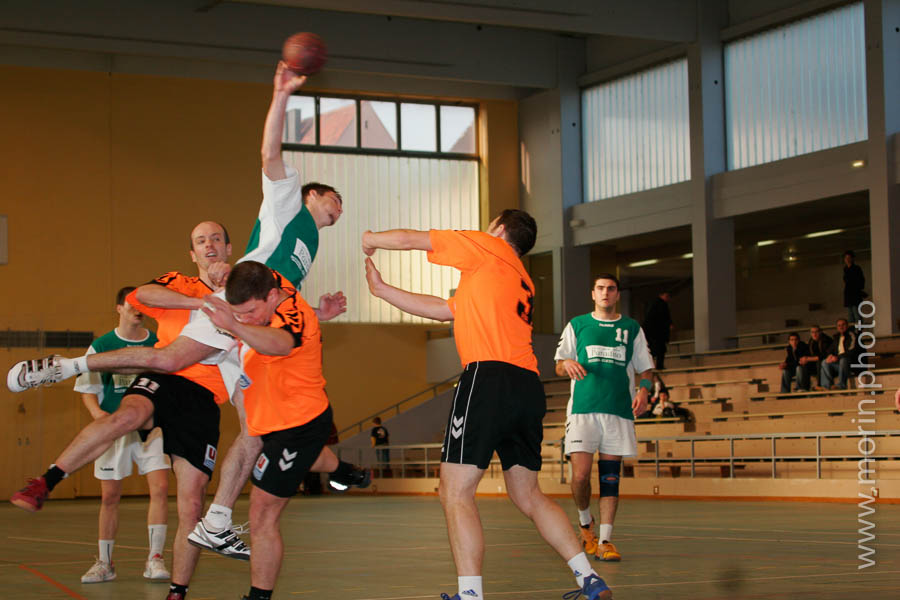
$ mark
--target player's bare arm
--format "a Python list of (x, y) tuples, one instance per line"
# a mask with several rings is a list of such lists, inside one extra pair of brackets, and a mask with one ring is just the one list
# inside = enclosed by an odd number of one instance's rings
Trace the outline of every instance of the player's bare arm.
[[(643, 414), (646, 410), (649, 399), (649, 389), (643, 385), (639, 386), (632, 403), (633, 414), (636, 416)], [(639, 380), (645, 380), (650, 381), (651, 375), (651, 370), (647, 370), (639, 374)]]
[(268, 178), (272, 180), (286, 179), (286, 174), (281, 149), (285, 113), (289, 97), (305, 83), (306, 77), (297, 75), (288, 69), (285, 61), (279, 61), (274, 78), (273, 98), (265, 121), (261, 153), (263, 170)]
[(203, 302), (201, 298), (190, 297), (161, 285), (150, 283), (138, 287), (135, 293), (138, 301), (146, 306), (155, 308), (174, 309), (196, 310), (202, 306)]
[(323, 322), (332, 319), (347, 311), (347, 302), (346, 298), (342, 292), (339, 291), (333, 294), (324, 294), (320, 297), (318, 306), (313, 309), (318, 319)]
[(94, 420), (101, 418), (109, 414), (100, 408), (98, 396), (96, 394), (88, 393), (81, 393), (82, 399), (85, 406)]
[(568, 359), (556, 360), (555, 371), (558, 376), (565, 377), (569, 377), (570, 379), (581, 380), (586, 376), (586, 371), (582, 365), (574, 360)]
[(362, 237), (362, 249), (367, 256), (371, 256), (376, 249), (395, 250), (416, 250), (433, 251), (429, 232), (409, 229), (395, 229), (381, 232), (365, 231)]
[(441, 321), (448, 321), (453, 320), (454, 316), (448, 305), (446, 300), (435, 296), (411, 293), (385, 283), (371, 258), (366, 258), (366, 277), (370, 292), (375, 296), (384, 300), (403, 311), (414, 315)]
[(255, 325), (244, 323), (238, 320), (232, 309), (231, 305), (221, 299), (214, 296), (207, 296), (202, 310), (216, 326), (230, 333), (262, 354), (274, 356), (286, 356), (294, 349), (293, 335), (284, 330), (266, 326)]

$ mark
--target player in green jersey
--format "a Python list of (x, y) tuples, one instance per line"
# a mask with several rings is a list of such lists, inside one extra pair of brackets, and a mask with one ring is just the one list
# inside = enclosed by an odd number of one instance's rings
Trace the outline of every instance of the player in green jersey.
[[(646, 410), (651, 383), (650, 378), (653, 363), (643, 331), (637, 321), (615, 312), (620, 295), (618, 278), (605, 272), (594, 279), (591, 295), (594, 302), (594, 311), (570, 320), (563, 332), (555, 355), (557, 375), (571, 378), (571, 394), (567, 409), (565, 449), (573, 467), (572, 492), (578, 512), (585, 552), (605, 561), (619, 561), (622, 557), (610, 540), (618, 502), (618, 488), (622, 457), (638, 454), (633, 418)], [(598, 462), (600, 535), (598, 539), (594, 532), (594, 520), (590, 513), (592, 460), (595, 452), (599, 452)], [(635, 374), (639, 374), (639, 389), (635, 392)]]
[[(122, 480), (132, 474), (132, 463), (137, 464), (140, 475), (146, 475), (150, 497), (147, 520), (150, 545), (150, 551), (145, 566), (144, 577), (151, 580), (168, 580), (170, 575), (163, 561), (163, 550), (167, 529), (167, 503), (169, 459), (164, 455), (161, 435), (153, 435), (144, 445), (137, 432), (131, 432), (119, 438), (95, 461), (94, 474), (101, 484), (101, 505), (99, 513), (99, 554), (94, 564), (81, 578), (81, 583), (99, 583), (114, 580), (116, 576), (112, 555), (118, 523), (118, 507), (122, 491)], [(133, 346), (152, 347), (158, 341), (155, 334), (144, 327), (144, 316), (124, 300), (135, 287), (124, 287), (118, 291), (116, 298), (116, 310), (119, 316), (117, 328), (92, 341), (88, 354), (100, 353)], [(115, 373), (83, 373), (76, 381), (74, 389), (82, 394), (82, 399), (91, 416), (96, 420), (116, 411), (135, 376)]]

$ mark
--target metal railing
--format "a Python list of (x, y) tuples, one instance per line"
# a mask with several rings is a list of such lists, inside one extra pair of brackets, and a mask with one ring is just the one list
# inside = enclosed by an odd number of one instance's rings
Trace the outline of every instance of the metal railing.
[[(822, 439), (900, 437), (900, 430), (882, 430), (863, 433), (857, 431), (782, 433), (705, 436), (683, 436), (638, 438), (638, 444), (654, 443), (656, 456), (624, 460), (625, 466), (654, 465), (656, 478), (660, 476), (661, 466), (690, 466), (690, 476), (695, 478), (697, 466), (728, 466), (730, 478), (734, 478), (735, 465), (771, 463), (771, 478), (777, 478), (777, 463), (782, 462), (815, 462), (817, 479), (822, 479), (822, 464), (826, 462), (859, 460), (865, 457), (861, 454), (825, 454), (822, 449)], [(373, 448), (337, 448), (338, 457), (342, 459), (346, 457), (357, 464), (366, 464), (382, 475), (388, 470), (391, 477), (408, 478), (438, 477), (442, 444), (438, 443), (395, 445), (380, 446), (376, 449), (392, 452), (388, 462), (364, 461), (364, 453), (373, 453)], [(569, 475), (569, 467), (565, 458), (563, 440), (543, 443), (544, 467), (541, 472), (555, 477), (558, 468), (559, 482), (565, 484)], [(778, 452), (778, 440), (809, 440), (815, 442), (815, 454), (783, 454)], [(735, 455), (735, 441), (769, 440), (770, 452), (762, 455)], [(697, 444), (703, 442), (717, 442), (728, 441), (729, 451), (727, 455), (711, 456), (697, 456)], [(688, 456), (678, 457), (660, 457), (660, 443), (666, 441), (689, 444), (690, 452)], [(499, 459), (493, 458), (485, 475), (493, 479), (503, 474)], [(900, 460), (900, 454), (879, 454), (867, 455), (871, 461)], [(553, 461), (546, 457), (553, 454)]]
[(428, 394), (433, 398), (447, 389), (455, 387), (455, 382), (460, 378), (460, 373), (457, 374), (403, 399), (396, 403), (378, 411), (339, 431), (338, 436), (355, 429), (358, 430), (354, 433), (361, 433), (368, 424), (376, 417), (380, 417), (388, 414), (393, 411), (394, 416), (401, 413), (401, 407)]

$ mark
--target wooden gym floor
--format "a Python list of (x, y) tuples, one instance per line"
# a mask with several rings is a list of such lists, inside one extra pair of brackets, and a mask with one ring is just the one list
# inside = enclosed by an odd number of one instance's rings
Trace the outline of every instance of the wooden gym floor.
[[(617, 599), (871, 599), (900, 599), (900, 505), (879, 505), (875, 514), (875, 566), (859, 571), (856, 504), (780, 502), (714, 502), (622, 499), (613, 539), (625, 558), (620, 564), (594, 564), (613, 589)], [(294, 498), (283, 518), (286, 555), (275, 597), (282, 599), (410, 600), (439, 598), (440, 592), (455, 593), (456, 580), (437, 498), (359, 495), (331, 496)], [(97, 500), (50, 501), (39, 514), (28, 514), (5, 502), (0, 507), (0, 578), (3, 598), (163, 600), (167, 585), (145, 583), (141, 575), (146, 554), (145, 500), (139, 498), (122, 501), (120, 529), (114, 555), (119, 578), (105, 584), (81, 585), (80, 578), (96, 553)], [(479, 499), (487, 546), (484, 577), (486, 598), (557, 599), (575, 586), (570, 571), (505, 497)], [(249, 564), (203, 552), (188, 597), (192, 600), (236, 600), (249, 589)], [(167, 564), (175, 525), (174, 505), (171, 501)], [(236, 509), (237, 518), (247, 513), (247, 499), (242, 497)], [(574, 513), (570, 499), (558, 499), (569, 515)]]

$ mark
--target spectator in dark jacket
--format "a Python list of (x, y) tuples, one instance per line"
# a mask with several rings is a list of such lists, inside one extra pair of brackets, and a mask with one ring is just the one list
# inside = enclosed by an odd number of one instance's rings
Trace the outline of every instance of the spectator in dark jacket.
[(843, 258), (844, 262), (843, 277), (844, 287), (843, 291), (844, 301), (844, 306), (848, 308), (849, 323), (855, 327), (860, 320), (860, 316), (858, 310), (858, 305), (863, 301), (866, 296), (864, 291), (865, 283), (865, 276), (860, 266), (854, 263), (855, 257), (853, 250), (849, 250), (844, 253)]
[[(858, 355), (857, 331), (850, 327), (847, 319), (837, 319), (837, 332), (828, 351), (828, 355), (821, 364), (819, 381), (822, 389), (847, 389), (851, 365), (855, 362)], [(833, 384), (835, 375), (839, 376), (837, 384)]]
[(824, 362), (828, 355), (828, 351), (832, 343), (832, 338), (823, 332), (819, 325), (813, 325), (810, 329), (810, 338), (808, 343), (809, 355), (800, 358), (800, 364), (803, 365), (807, 372), (807, 378), (811, 378), (814, 374), (818, 377), (820, 371), (820, 367)]
[(807, 370), (801, 362), (803, 358), (809, 357), (810, 353), (807, 344), (801, 341), (797, 333), (790, 333), (789, 340), (786, 349), (786, 355), (784, 361), (779, 365), (782, 370), (782, 374), (781, 393), (787, 393), (791, 392), (791, 383), (793, 378), (796, 377), (798, 391), (809, 391), (809, 375)]
[(650, 303), (642, 325), (651, 355), (654, 359), (657, 370), (663, 370), (665, 355), (673, 323), (668, 304), (672, 295), (668, 292), (663, 292)]

